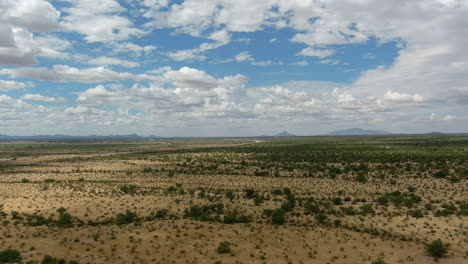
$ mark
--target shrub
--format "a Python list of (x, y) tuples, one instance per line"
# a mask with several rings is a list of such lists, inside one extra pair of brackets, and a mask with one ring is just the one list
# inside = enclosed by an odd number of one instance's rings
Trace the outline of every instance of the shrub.
[(235, 194), (231, 191), (227, 191), (225, 194), (226, 198), (227, 198), (231, 201), (235, 199)]
[(333, 198), (332, 202), (336, 205), (341, 205), (342, 203), (342, 199), (340, 197), (337, 197)]
[(408, 214), (413, 217), (417, 218), (421, 218), (424, 217), (423, 212), (419, 209), (414, 209), (416, 210), (412, 210), (408, 211)]
[(22, 253), (17, 250), (11, 249), (7, 249), (3, 251), (0, 251), (0, 263), (10, 263), (21, 262), (22, 259), (21, 254)]
[(458, 183), (460, 180), (461, 179), (456, 176), (451, 176), (449, 179), (450, 182), (453, 183)]
[(437, 258), (443, 257), (447, 254), (448, 248), (440, 239), (438, 239), (426, 245), (426, 252), (431, 256)]
[(285, 223), (286, 221), (286, 214), (284, 210), (282, 209), (277, 209), (272, 212), (271, 217), (272, 224), (279, 225), (281, 225)]
[(131, 210), (126, 210), (126, 213), (124, 214), (118, 214), (116, 218), (116, 224), (118, 225), (122, 225), (131, 223), (137, 220), (137, 214), (133, 212), (129, 211)]
[(249, 199), (252, 198), (254, 198), (257, 193), (258, 196), (258, 193), (254, 192), (256, 191), (250, 188), (249, 188), (244, 190), (245, 192), (245, 197)]
[(373, 209), (372, 204), (366, 204), (360, 207), (362, 214), (373, 214), (375, 213)]
[(366, 183), (367, 181), (367, 179), (364, 173), (360, 172), (362, 173), (359, 173), (357, 177), (354, 179), (358, 182), (362, 183)]
[(169, 212), (169, 210), (167, 209), (162, 209), (158, 210), (155, 214), (155, 218), (164, 218)]
[(311, 201), (307, 201), (304, 205), (304, 206), (306, 210), (306, 212), (311, 213), (318, 213), (320, 211), (320, 207), (315, 203)]
[(57, 221), (57, 225), (60, 227), (68, 227), (72, 225), (73, 224), (73, 220), (72, 216), (68, 213), (62, 213)]
[(125, 193), (127, 194), (130, 193), (134, 193), (136, 191), (137, 187), (136, 185), (122, 185), (124, 186), (120, 186), (120, 190)]
[(282, 189), (275, 189), (270, 192), (274, 195), (281, 195), (284, 193), (280, 190)]
[(21, 181), (21, 183), (30, 183), (30, 180), (26, 178), (23, 178)]
[(218, 252), (216, 253), (223, 254), (230, 253), (231, 251), (230, 245), (232, 245), (229, 242), (225, 241), (224, 242), (220, 242), (220, 243), (216, 251)]
[(381, 258), (379, 258), (377, 259), (370, 264), (386, 264), (386, 262)]
[[(47, 255), (46, 254), (41, 262), (41, 264), (65, 264), (67, 263), (65, 259), (60, 259)], [(71, 261), (68, 263), (73, 263), (73, 261)]]
[(447, 177), (449, 173), (448, 170), (444, 169), (445, 170), (441, 170), (437, 172), (433, 175), (436, 178), (445, 178)]
[(328, 217), (324, 214), (320, 213), (316, 215), (315, 214), (315, 219), (320, 223), (324, 223), (327, 219)]

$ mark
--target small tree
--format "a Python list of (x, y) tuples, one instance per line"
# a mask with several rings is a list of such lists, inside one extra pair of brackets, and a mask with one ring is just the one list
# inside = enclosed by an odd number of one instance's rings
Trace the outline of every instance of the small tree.
[(426, 252), (433, 257), (438, 258), (443, 257), (447, 254), (448, 248), (448, 246), (443, 243), (441, 239), (438, 239), (426, 245)]

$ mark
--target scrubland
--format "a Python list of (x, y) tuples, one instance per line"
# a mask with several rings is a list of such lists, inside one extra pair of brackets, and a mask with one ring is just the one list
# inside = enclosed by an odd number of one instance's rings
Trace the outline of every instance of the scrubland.
[(237, 139), (169, 139), (137, 141), (65, 142), (0, 142), (0, 263), (181, 263), (305, 263), (467, 263), (468, 259), (468, 180), (468, 135), (423, 135), (419, 136), (376, 136)]

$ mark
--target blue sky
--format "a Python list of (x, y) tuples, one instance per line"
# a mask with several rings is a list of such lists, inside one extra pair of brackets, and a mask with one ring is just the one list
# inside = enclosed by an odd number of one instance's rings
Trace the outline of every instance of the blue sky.
[(19, 135), (68, 133), (73, 135), (138, 133), (144, 135), (179, 136), (250, 136), (276, 133), (284, 130), (301, 135), (325, 134), (333, 130), (355, 127), (387, 130), (395, 133), (468, 132), (468, 52), (464, 49), (468, 43), (468, 6), (466, 0), (445, 0), (385, 1), (370, 0), (350, 1), (327, 0), (311, 1), (262, 0), (256, 1), (201, 0), (174, 1), (166, 0), (17, 0), (0, 0), (0, 134)]

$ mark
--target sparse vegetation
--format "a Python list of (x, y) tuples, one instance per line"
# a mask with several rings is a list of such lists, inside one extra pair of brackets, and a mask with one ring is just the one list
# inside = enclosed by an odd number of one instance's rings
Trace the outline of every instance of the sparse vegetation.
[(260, 141), (248, 139), (185, 139), (169, 140), (164, 144), (155, 141), (115, 142), (16, 143), (7, 148), (0, 148), (0, 172), (2, 176), (0, 193), (0, 245), (8, 257), (18, 253), (22, 263), (79, 263), (120, 263), (190, 263), (194, 261), (210, 263), (250, 260), (260, 263), (371, 263), (438, 263), (463, 262), (467, 230), (464, 224), (468, 215), (468, 204), (466, 200), (468, 145), (467, 135), (433, 136), (418, 136), (277, 138)]

